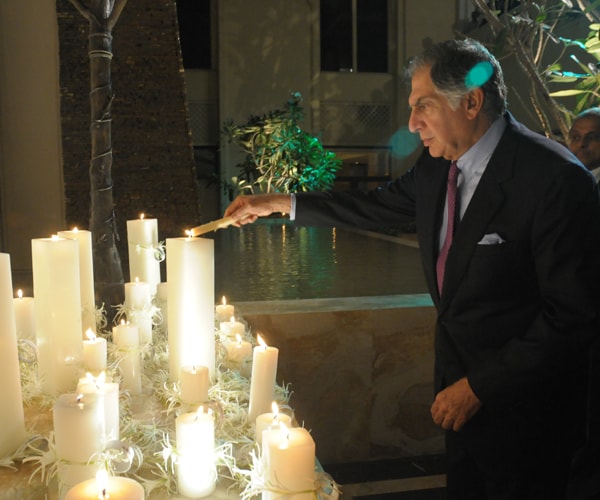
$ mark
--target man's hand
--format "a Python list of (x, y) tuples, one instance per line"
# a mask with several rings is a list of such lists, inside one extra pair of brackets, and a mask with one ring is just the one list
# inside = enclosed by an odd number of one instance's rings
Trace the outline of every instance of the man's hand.
[(466, 377), (464, 377), (452, 385), (446, 388), (437, 394), (431, 409), (431, 413), (435, 424), (439, 425), (446, 430), (450, 429), (457, 431), (461, 429), (465, 423), (477, 413), (481, 407), (481, 402), (474, 393), (471, 388)]
[(289, 213), (291, 209), (291, 196), (286, 194), (260, 194), (262, 195), (240, 196), (236, 197), (226, 209), (224, 213), (224, 217), (231, 217), (237, 221), (233, 224), (238, 227), (250, 223), (255, 222), (258, 217), (267, 216), (276, 212)]

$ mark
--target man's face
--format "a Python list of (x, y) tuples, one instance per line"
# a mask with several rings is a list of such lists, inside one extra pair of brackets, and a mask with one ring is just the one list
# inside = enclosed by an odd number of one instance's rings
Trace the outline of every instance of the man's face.
[(443, 157), (449, 160), (457, 160), (474, 142), (471, 134), (472, 128), (466, 112), (467, 96), (462, 98), (456, 109), (452, 109), (447, 99), (439, 93), (434, 86), (430, 76), (430, 67), (425, 67), (416, 70), (412, 78), (412, 86), (409, 98), (409, 104), (411, 111), (409, 122), (409, 128), (411, 132), (419, 134), (424, 146), (428, 148), (430, 153), (433, 157)]
[(589, 117), (583, 117), (576, 120), (569, 132), (569, 147), (582, 163), (590, 170), (600, 166), (600, 118), (591, 116)]

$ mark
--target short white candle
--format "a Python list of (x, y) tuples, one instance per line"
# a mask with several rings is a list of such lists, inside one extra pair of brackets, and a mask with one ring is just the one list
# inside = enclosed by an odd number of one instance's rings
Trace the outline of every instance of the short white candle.
[(139, 330), (137, 326), (129, 323), (122, 322), (122, 323), (113, 327), (113, 340), (118, 349), (118, 367), (122, 377), (121, 389), (129, 391), (132, 394), (136, 395), (141, 393), (141, 353), (139, 347)]
[(83, 361), (84, 369), (98, 374), (106, 369), (107, 359), (107, 343), (106, 339), (99, 337), (89, 328), (86, 332), (87, 340), (83, 340)]
[(176, 444), (178, 453), (177, 464), (177, 478), (179, 493), (189, 498), (199, 498), (209, 496), (216, 488), (216, 472), (214, 442), (214, 418), (211, 412), (206, 413), (201, 406), (197, 413), (186, 413), (176, 417)]
[(229, 337), (234, 338), (238, 335), (245, 335), (245, 326), (242, 322), (234, 320), (236, 318), (232, 316), (229, 321), (223, 322), (220, 323), (220, 331), (224, 333)]
[(130, 281), (134, 281), (136, 277), (142, 282), (149, 283), (152, 296), (156, 293), (156, 285), (161, 282), (160, 269), (160, 261), (156, 257), (156, 251), (158, 247), (158, 228), (157, 219), (145, 218), (144, 214), (141, 214), (139, 219), (127, 221), (127, 231)]
[(181, 400), (186, 403), (201, 403), (208, 400), (208, 392), (210, 383), (208, 367), (199, 365), (200, 366), (185, 366), (181, 368), (180, 383)]
[(263, 432), (268, 430), (279, 429), (282, 422), (287, 428), (292, 427), (292, 420), (291, 416), (280, 412), (277, 404), (273, 401), (272, 406), (272, 412), (261, 414), (256, 418), (255, 435), (255, 440), (259, 446), (262, 444), (262, 440)]
[(26, 439), (21, 385), (14, 311), (13, 306), (10, 254), (0, 253), (0, 379), (2, 383), (2, 390), (0, 390), (0, 458), (10, 457)]
[(92, 456), (102, 450), (105, 432), (104, 427), (104, 414), (97, 395), (93, 394), (66, 393), (58, 396), (53, 406), (53, 416), (55, 447), (56, 455), (61, 460), (74, 464), (85, 465)]
[(13, 299), (16, 326), (17, 338), (35, 341), (36, 337), (35, 328), (35, 324), (34, 297), (24, 297), (22, 290), (19, 289), (17, 293), (17, 297)]
[(232, 316), (234, 316), (235, 307), (231, 304), (227, 304), (225, 296), (222, 297), (222, 302), (220, 305), (216, 305), (216, 317), (217, 321), (222, 322), (226, 322), (230, 320)]
[(111, 476), (102, 481), (97, 478), (87, 480), (77, 484), (68, 490), (64, 500), (145, 500), (145, 493), (143, 487), (136, 481), (132, 479), (123, 477)]
[(36, 333), (38, 352), (38, 369), (43, 392), (52, 395), (73, 391), (77, 383), (83, 348), (82, 339), (83, 335), (81, 309), (79, 258), (79, 246), (77, 240), (54, 237), (48, 238), (32, 239), (32, 261), (35, 308)]
[(137, 278), (132, 282), (125, 283), (124, 287), (125, 295), (125, 306), (130, 309), (145, 309), (151, 306), (151, 288), (149, 283), (142, 282)]
[(93, 265), (92, 234), (90, 231), (74, 228), (73, 230), (57, 232), (59, 237), (74, 239), (78, 242), (79, 248), (80, 289), (82, 322), (83, 333), (89, 329), (96, 333), (96, 319), (94, 281)]
[(94, 394), (98, 396), (98, 400), (103, 409), (104, 416), (105, 442), (106, 443), (112, 440), (118, 440), (120, 435), (119, 393), (119, 384), (111, 381), (107, 381), (104, 372), (95, 377), (90, 373), (87, 373), (86, 377), (81, 378), (77, 387), (77, 392), (83, 394)]
[(253, 349), (252, 369), (250, 387), (249, 405), (248, 418), (250, 422), (254, 422), (258, 415), (268, 412), (271, 407), (271, 403), (273, 400), (276, 378), (278, 358), (278, 348), (267, 346), (261, 337), (257, 334), (258, 345)]
[(315, 443), (308, 431), (303, 428), (288, 428), (282, 425), (280, 429), (264, 431), (263, 436), (262, 455), (266, 484), (272, 484), (275, 489), (283, 490), (289, 493), (263, 491), (262, 500), (277, 500), (291, 497), (295, 500), (315, 500)]
[(250, 342), (242, 340), (241, 336), (238, 333), (235, 340), (231, 340), (225, 344), (227, 351), (227, 359), (236, 363), (244, 363), (252, 357), (252, 347)]

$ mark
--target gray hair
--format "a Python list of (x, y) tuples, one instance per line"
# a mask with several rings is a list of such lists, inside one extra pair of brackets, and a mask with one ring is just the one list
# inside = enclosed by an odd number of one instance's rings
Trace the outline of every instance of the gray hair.
[(408, 65), (406, 71), (408, 78), (412, 78), (415, 71), (424, 67), (431, 67), (430, 74), (433, 84), (440, 94), (446, 97), (451, 107), (456, 108), (461, 98), (475, 87), (480, 87), (484, 92), (484, 103), (482, 112), (492, 120), (505, 113), (507, 108), (507, 90), (500, 65), (496, 58), (478, 41), (471, 39), (451, 40), (433, 45), (411, 60)]

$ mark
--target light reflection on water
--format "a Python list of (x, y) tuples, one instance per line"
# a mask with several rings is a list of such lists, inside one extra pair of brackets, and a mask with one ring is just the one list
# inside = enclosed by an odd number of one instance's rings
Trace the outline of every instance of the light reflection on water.
[(258, 301), (390, 295), (427, 293), (418, 250), (401, 244), (342, 229), (314, 227), (297, 227), (292, 223), (279, 221), (265, 220), (239, 228), (230, 228), (214, 232), (215, 248), (215, 297), (227, 296), (228, 301)]

